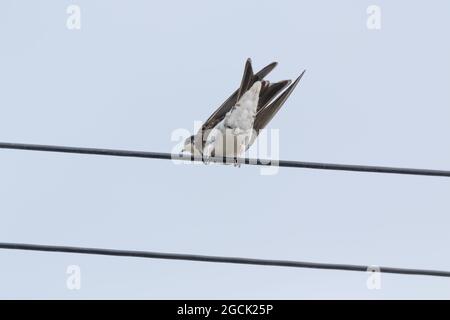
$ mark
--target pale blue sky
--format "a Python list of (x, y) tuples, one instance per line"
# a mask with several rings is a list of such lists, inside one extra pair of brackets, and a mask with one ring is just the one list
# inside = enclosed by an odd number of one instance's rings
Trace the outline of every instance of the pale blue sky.
[[(450, 3), (446, 1), (227, 1), (171, 1), (3, 0), (0, 5), (0, 141), (144, 150), (165, 152), (172, 150), (171, 131), (183, 127), (191, 130), (194, 120), (204, 120), (239, 84), (245, 58), (252, 57), (256, 69), (274, 60), (281, 62), (270, 79), (294, 78), (306, 67), (308, 74), (269, 127), (280, 129), (280, 156), (284, 159), (355, 164), (400, 166), (450, 170), (450, 45), (448, 41)], [(276, 176), (261, 176), (257, 167), (177, 166), (168, 161), (12, 151), (0, 150), (0, 241), (82, 246), (341, 263), (367, 264), (449, 270), (450, 179), (444, 178), (322, 171), (282, 168)], [(382, 290), (367, 290), (365, 273), (151, 260), (142, 259), (8, 251), (0, 250), (0, 298), (437, 298), (450, 298), (450, 279), (415, 276), (382, 275)], [(366, 29), (366, 8), (374, 3), (382, 9), (382, 28), (378, 32)], [(66, 27), (66, 7), (72, 3), (81, 6), (81, 31), (69, 31)], [(78, 292), (66, 289), (66, 267), (73, 264), (81, 266), (82, 286)]]

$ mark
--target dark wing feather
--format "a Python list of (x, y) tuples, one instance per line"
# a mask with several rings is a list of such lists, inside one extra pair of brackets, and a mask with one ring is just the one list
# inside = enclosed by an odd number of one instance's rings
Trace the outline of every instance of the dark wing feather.
[[(240, 87), (210, 116), (202, 126), (202, 130), (212, 129), (223, 119), (228, 111), (230, 111), (233, 106), (237, 103), (240, 90)], [(271, 72), (276, 66), (278, 62), (273, 62), (262, 69), (257, 73), (253, 77), (251, 82), (251, 86), (255, 81), (261, 80)], [(245, 78), (245, 72), (243, 78)]]
[(254, 123), (254, 128), (256, 135), (253, 135), (249, 146), (253, 143), (259, 133), (260, 130), (264, 128), (270, 122), (286, 101), (296, 87), (303, 75), (304, 75), (305, 71), (303, 71), (299, 77), (279, 96), (271, 103), (265, 107), (260, 110), (257, 114)]
[(257, 112), (264, 108), (283, 90), (286, 86), (290, 84), (291, 80), (286, 80), (275, 83), (271, 83), (267, 81), (263, 81), (263, 84), (261, 88), (259, 100), (257, 110)]
[(252, 63), (250, 58), (248, 58), (245, 65), (244, 71), (239, 90), (238, 91), (237, 102), (241, 98), (244, 93), (248, 90), (253, 83), (254, 75), (252, 67)]
[[(203, 148), (204, 141), (202, 133), (206, 133), (210, 130), (214, 128), (225, 116), (237, 102), (240, 95), (241, 89), (244, 86), (251, 87), (254, 83), (254, 82), (263, 80), (276, 66), (278, 62), (273, 62), (265, 67), (255, 74), (253, 75), (251, 64), (251, 60), (249, 58), (246, 63), (244, 74), (241, 82), (241, 86), (208, 118), (199, 131), (196, 135), (195, 140), (196, 147), (202, 150)], [(247, 79), (250, 70), (252, 75), (250, 83)]]
[(268, 65), (255, 74), (255, 77), (254, 82), (263, 80), (277, 65), (279, 63), (275, 62), (273, 62)]

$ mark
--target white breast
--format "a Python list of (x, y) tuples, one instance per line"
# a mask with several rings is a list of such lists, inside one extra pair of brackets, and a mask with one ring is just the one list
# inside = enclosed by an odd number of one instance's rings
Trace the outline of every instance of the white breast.
[(252, 87), (243, 95), (236, 105), (227, 113), (225, 117), (208, 135), (203, 153), (204, 156), (209, 157), (213, 154), (218, 157), (236, 157), (241, 155), (247, 148), (247, 146), (252, 139), (254, 118), (255, 119), (261, 85), (260, 81), (254, 83)]
[(249, 130), (253, 128), (253, 123), (256, 115), (257, 107), (259, 99), (259, 95), (261, 87), (261, 82), (257, 80), (253, 85), (240, 99), (236, 105), (227, 113), (224, 119), (225, 127), (230, 128), (242, 130)]
[(247, 130), (240, 130), (238, 134), (235, 129), (230, 129), (225, 127), (223, 120), (216, 128), (212, 130), (207, 139), (204, 150), (203, 154), (206, 156), (210, 156), (213, 154), (218, 157), (237, 157), (244, 153), (247, 148), (247, 146), (252, 139), (253, 129)]

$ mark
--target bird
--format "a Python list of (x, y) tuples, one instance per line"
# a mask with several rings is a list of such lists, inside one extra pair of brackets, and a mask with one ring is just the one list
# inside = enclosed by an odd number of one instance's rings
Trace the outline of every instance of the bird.
[(284, 104), (296, 87), (306, 71), (302, 72), (295, 81), (285, 80), (273, 83), (264, 79), (279, 63), (273, 62), (266, 66), (256, 73), (253, 72), (252, 61), (249, 57), (245, 63), (242, 79), (239, 87), (202, 125), (198, 132), (185, 140), (181, 153), (188, 153), (201, 158), (205, 164), (209, 163), (211, 158), (222, 157), (234, 159), (235, 166), (239, 166), (237, 158), (249, 148), (256, 140), (260, 132), (269, 123)]

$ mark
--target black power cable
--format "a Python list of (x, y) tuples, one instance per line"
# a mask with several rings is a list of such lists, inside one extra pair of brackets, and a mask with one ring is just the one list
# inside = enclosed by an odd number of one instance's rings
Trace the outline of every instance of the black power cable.
[[(450, 177), (450, 171), (442, 170), (420, 169), (393, 167), (376, 166), (356, 165), (306, 162), (287, 160), (251, 159), (246, 158), (238, 158), (237, 163), (244, 164), (266, 166), (272, 166), (298, 168), (303, 168), (329, 170), (382, 173), (446, 177)], [(118, 150), (110, 149), (90, 148), (59, 146), (43, 145), (12, 143), (8, 143), (0, 142), (0, 149), (9, 149), (35, 151), (52, 152), (79, 154), (101, 155), (108, 156), (145, 158), (169, 160), (202, 161), (202, 157), (194, 157), (190, 155), (172, 154), (168, 153), (141, 151)], [(211, 159), (212, 162), (217, 162), (234, 163), (234, 158), (228, 158), (216, 157)]]
[(446, 271), (417, 269), (369, 266), (361, 265), (339, 264), (309, 262), (297, 261), (260, 259), (236, 257), (212, 256), (206, 255), (184, 254), (126, 250), (63, 246), (43, 245), (16, 243), (0, 243), (0, 249), (38, 251), (83, 254), (130, 257), (157, 259), (195, 261), (199, 262), (222, 263), (241, 264), (267, 266), (320, 269), (371, 272), (377, 271), (383, 273), (432, 276), (445, 277), (450, 277), (450, 272)]

